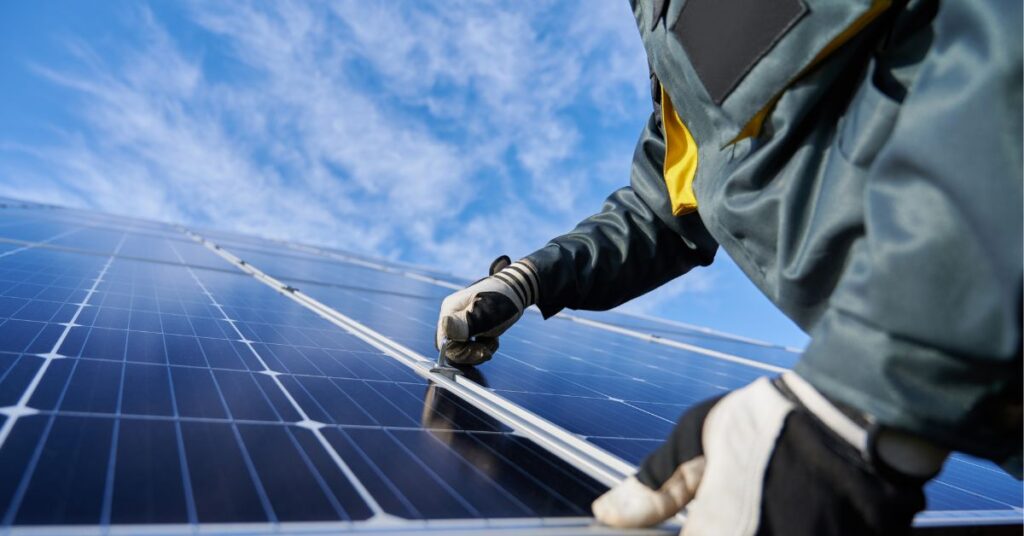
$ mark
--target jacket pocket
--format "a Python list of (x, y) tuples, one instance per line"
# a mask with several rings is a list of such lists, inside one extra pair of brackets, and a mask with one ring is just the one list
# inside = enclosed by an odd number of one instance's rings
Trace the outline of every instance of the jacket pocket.
[(861, 31), (890, 6), (891, 0), (688, 0), (679, 7), (670, 4), (665, 18), (674, 37), (678, 41), (711, 102), (722, 111), (732, 125), (725, 138), (733, 141), (758, 135), (763, 119), (786, 88)]

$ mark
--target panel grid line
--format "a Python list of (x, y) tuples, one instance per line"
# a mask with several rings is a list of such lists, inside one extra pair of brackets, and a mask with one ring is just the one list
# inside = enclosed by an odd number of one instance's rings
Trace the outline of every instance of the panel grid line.
[(30, 249), (47, 244), (51, 242), (78, 232), (82, 231), (82, 228), (76, 228), (56, 235), (42, 241), (30, 242), (23, 246), (6, 252), (0, 253), (0, 258), (6, 257)]
[(385, 431), (385, 434), (403, 451), (410, 455), (410, 458), (442, 489), (447, 492), (464, 508), (474, 517), (486, 517), (464, 497), (454, 489), (430, 467), (417, 457), (389, 431)]
[(296, 438), (291, 427), (286, 426), (285, 431), (289, 440), (291, 445), (296, 449), (305, 466), (313, 476), (319, 488), (337, 514), (344, 518), (349, 518), (351, 517), (342, 504), (337, 499), (331, 491), (328, 485)]
[(424, 516), (411, 502), (409, 499), (391, 479), (387, 477), (378, 465), (373, 463), (369, 455), (365, 452), (363, 448), (354, 441), (346, 434), (342, 434), (342, 438), (354, 449), (356, 453), (377, 477), (389, 490), (406, 509), (418, 517)]
[[(416, 382), (371, 378), (361, 378), (356, 375), (342, 376), (325, 374), (319, 375), (297, 372), (273, 372), (273, 374), (298, 378), (318, 378), (322, 377), (341, 380), (350, 380), (364, 382), (371, 384), (416, 384)], [(196, 365), (180, 364), (163, 365), (158, 363), (140, 362), (130, 362), (132, 366), (169, 368), (173, 369), (206, 370), (217, 372), (252, 374), (265, 374), (261, 372), (255, 372), (251, 370), (221, 367), (204, 367)], [(74, 359), (119, 364), (123, 361), (107, 357), (93, 356), (82, 356)], [(364, 355), (386, 357), (386, 354), (368, 352)], [(0, 354), (12, 355), (12, 352), (0, 352)], [(38, 356), (38, 354), (23, 354), (29, 356)], [(5, 377), (0, 375), (0, 382)], [(228, 339), (215, 339), (219, 340), (228, 341)], [(68, 356), (61, 356), (57, 358), (64, 358)], [(151, 332), (138, 332), (142, 334)]]
[[(44, 362), (37, 371), (31, 382), (19, 400), (16, 407), (23, 409), (8, 418), (0, 432), (0, 448), (2, 448), (14, 425), (28, 408), (28, 403), (53, 360), (60, 358), (57, 353), (78, 318), (95, 292), (113, 261), (111, 256), (104, 265), (70, 321), (66, 325), (60, 336), (46, 356)], [(8, 525), (12, 524), (27, 491), (32, 477), (57, 416), (56, 410), (48, 419), (31, 457), (23, 472), (18, 486), (3, 519), (3, 524)], [(55, 408), (59, 408), (65, 397), (78, 364), (76, 359), (55, 404)], [(117, 247), (122, 245), (127, 235), (123, 235)]]
[[(118, 390), (110, 451), (104, 489), (104, 493), (100, 521), (101, 525), (110, 525), (113, 498), (114, 480), (117, 460), (116, 455), (118, 448), (125, 379), (127, 362), (127, 344), (120, 363), (120, 378), (118, 384)], [(129, 315), (133, 309), (129, 308)], [(90, 328), (90, 336), (92, 331)]]
[[(529, 512), (529, 507), (516, 497), (503, 488), (498, 487), (499, 492), (515, 504), (524, 511)], [(480, 468), (463, 460), (460, 463), (464, 464), (472, 471), (486, 478)], [(411, 455), (415, 453), (406, 445), (399, 443), (401, 448)], [(421, 462), (418, 462), (433, 474), (439, 476), (431, 467), (427, 466)], [(394, 437), (394, 434), (390, 431), (386, 431), (390, 436)], [(439, 438), (433, 437), (432, 440), (440, 442)]]
[[(210, 300), (212, 306), (220, 312), (224, 319), (231, 325), (245, 345), (251, 352), (278, 387), (294, 409), (303, 418), (298, 424), (309, 428), (321, 446), (325, 449), (336, 465), (350, 482), (374, 514), (374, 516), (389, 517), (348, 465), (324, 437), (320, 429), (321, 424), (312, 420), (279, 379), (277, 374), (271, 369), (245, 336), (238, 328), (234, 320), (229, 317), (223, 307), (210, 292), (190, 267), (186, 267), (189, 273), (201, 290)], [(177, 255), (181, 255), (172, 247)]]
[[(41, 435), (26, 466), (14, 496), (11, 501), (7, 512), (3, 520), (3, 524), (11, 525), (18, 511), (26, 493), (45, 446), (58, 415), (55, 411), (48, 419)], [(63, 402), (78, 364), (75, 361), (54, 406), (59, 407)]]
[[(84, 417), (95, 419), (107, 419), (112, 420), (119, 419), (164, 422), (200, 423), (273, 427), (286, 428), (297, 427), (306, 428), (294, 422), (265, 421), (246, 419), (235, 419), (204, 417), (172, 416), (144, 414), (127, 414), (115, 415), (111, 413), (101, 413), (60, 409), (62, 410), (38, 410), (34, 415)], [(323, 424), (320, 428), (344, 430), (351, 429), (356, 430), (433, 431), (449, 433), (469, 433), (483, 435), (501, 435), (509, 432), (486, 430), (455, 430), (445, 427), (427, 427), (369, 424)], [(616, 437), (613, 439), (629, 439)]]
[(184, 438), (181, 425), (182, 420), (172, 377), (174, 376), (169, 371), (167, 375), (169, 398), (171, 402), (172, 418), (175, 429), (175, 436), (181, 474), (186, 502), (186, 509), (189, 523), (194, 524), (198, 523), (198, 515), (184, 443)]
[[(240, 452), (249, 477), (254, 486), (265, 515), (270, 523), (277, 523), (277, 517), (268, 497), (262, 481), (258, 475), (250, 455), (243, 441), (230, 408), (225, 399), (219, 384), (208, 367), (201, 367), (205, 374), (209, 375), (221, 405), (230, 422), (229, 426), (236, 444)], [(157, 301), (158, 316), (161, 326), (161, 341), (163, 345), (163, 358), (168, 361), (168, 377), (173, 378), (167, 357), (170, 353), (167, 347), (167, 339), (165, 335), (168, 331), (164, 324), (165, 320), (160, 301)], [(213, 297), (209, 294), (189, 268), (189, 273), (207, 296), (213, 301)], [(179, 252), (171, 244), (171, 248), (180, 259), (182, 258)], [(205, 362), (209, 364), (200, 346), (200, 352)]]
[(504, 459), (518, 472), (526, 478), (533, 482), (536, 486), (546, 491), (554, 497), (566, 504), (571, 504), (571, 502), (555, 489), (549, 486), (541, 480), (536, 478), (510, 462), (503, 453), (482, 442), (475, 438), (473, 439), (479, 444), (497, 457)]
[[(43, 356), (44, 361), (18, 401), (14, 408), (0, 408), (0, 411), (7, 410), (8, 419), (0, 429), (0, 449), (4, 445), (18, 419), (27, 412), (33, 411), (27, 404), (53, 360), (59, 358), (57, 352), (69, 333), (96, 290), (113, 261), (114, 257), (110, 256), (104, 265), (72, 317), (66, 324), (61, 334), (48, 353)], [(127, 235), (123, 235), (117, 247), (119, 249)]]
[(287, 286), (267, 275), (249, 263), (245, 263), (219, 246), (192, 232), (192, 238), (231, 262), (277, 292), (292, 299), (345, 329), (408, 366), (418, 373), (456, 393), (472, 405), (487, 412), (546, 447), (549, 451), (605, 484), (613, 484), (635, 471), (635, 467), (601, 448), (586, 442), (581, 438), (498, 395), (471, 382), (452, 380), (427, 371), (433, 361), (384, 337), (377, 332), (300, 292), (286, 290)]

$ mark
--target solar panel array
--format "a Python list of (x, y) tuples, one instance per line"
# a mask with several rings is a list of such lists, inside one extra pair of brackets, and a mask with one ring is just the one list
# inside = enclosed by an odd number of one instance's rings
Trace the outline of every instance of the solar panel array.
[[(0, 531), (44, 526), (65, 531), (150, 524), (169, 532), (202, 530), (450, 530), (455, 527), (561, 531), (600, 531), (589, 518), (589, 502), (655, 447), (689, 405), (793, 365), (795, 351), (695, 327), (617, 313), (575, 313), (546, 321), (531, 312), (503, 338), (495, 359), (452, 382), (426, 373), (434, 355), (433, 330), (440, 299), (465, 282), (441, 273), (334, 251), (217, 232), (192, 233), (169, 225), (28, 204), (6, 203), (0, 211)], [(1021, 523), (1023, 502), (1020, 484), (989, 463), (957, 455), (928, 487), (929, 510), (918, 519), (922, 524), (996, 521)]]

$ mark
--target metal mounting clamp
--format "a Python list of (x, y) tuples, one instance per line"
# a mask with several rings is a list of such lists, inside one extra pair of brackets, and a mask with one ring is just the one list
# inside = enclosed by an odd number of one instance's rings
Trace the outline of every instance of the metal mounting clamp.
[(462, 375), (462, 371), (457, 368), (450, 365), (446, 357), (446, 353), (449, 342), (446, 338), (442, 343), (436, 363), (430, 370), (431, 373), (436, 373), (446, 377), (454, 381), (456, 375)]

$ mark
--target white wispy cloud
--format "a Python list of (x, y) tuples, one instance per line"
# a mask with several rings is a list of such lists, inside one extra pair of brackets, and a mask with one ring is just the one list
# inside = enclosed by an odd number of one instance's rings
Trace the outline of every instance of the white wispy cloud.
[[(442, 267), (463, 275), (479, 272), (496, 253), (526, 254), (600, 206), (594, 201), (626, 181), (632, 142), (621, 142), (624, 128), (632, 139), (648, 110), (645, 59), (626, 2), (610, 0), (598, 2), (445, 2), (231, 3), (196, 2), (184, 10), (191, 32), (205, 36), (202, 44), (184, 40), (186, 34), (142, 7), (135, 14), (133, 44), (117, 54), (101, 54), (94, 45), (69, 37), (67, 49), (74, 67), (33, 64), (37, 76), (66, 90), (78, 122), (58, 126), (50, 143), (31, 146), (0, 138), (0, 194), (333, 246)], [(581, 128), (578, 114), (588, 114), (600, 131)]]

